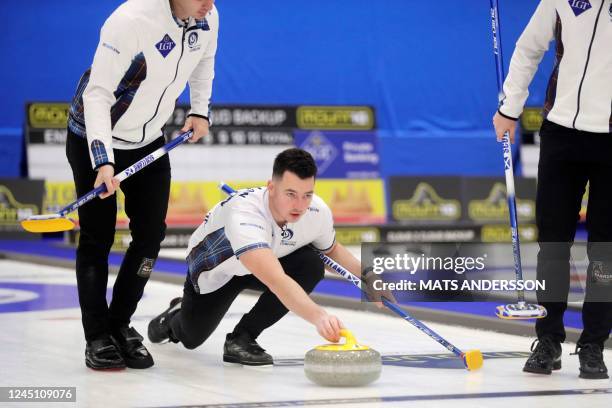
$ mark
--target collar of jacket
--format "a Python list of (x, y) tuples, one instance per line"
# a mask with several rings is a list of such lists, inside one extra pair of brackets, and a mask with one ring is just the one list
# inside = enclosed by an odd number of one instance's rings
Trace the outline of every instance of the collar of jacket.
[(166, 6), (167, 10), (178, 27), (182, 28), (186, 27), (190, 27), (194, 26), (196, 29), (200, 29), (204, 31), (210, 30), (208, 23), (206, 18), (199, 20), (191, 17), (186, 21), (180, 19), (174, 15), (172, 9), (170, 0), (166, 0)]
[[(189, 27), (193, 26), (197, 29), (202, 29), (200, 30), (206, 31), (210, 30), (210, 28), (206, 19), (206, 18), (200, 20), (191, 18), (191, 17), (186, 21), (181, 20), (175, 16), (173, 15), (174, 20), (178, 26), (178, 27), (182, 28), (186, 26)], [(192, 25), (194, 21), (195, 21), (195, 25)]]

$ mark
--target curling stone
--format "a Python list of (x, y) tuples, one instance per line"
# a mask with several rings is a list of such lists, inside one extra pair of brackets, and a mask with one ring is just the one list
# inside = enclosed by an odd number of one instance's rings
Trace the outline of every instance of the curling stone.
[(304, 364), (304, 368), (307, 378), (317, 384), (325, 386), (360, 386), (368, 384), (376, 380), (380, 377), (382, 367), (381, 356), (377, 351), (366, 346), (358, 344), (351, 332), (343, 328), (339, 333), (345, 340), (345, 344), (330, 344), (318, 346), (306, 353)]

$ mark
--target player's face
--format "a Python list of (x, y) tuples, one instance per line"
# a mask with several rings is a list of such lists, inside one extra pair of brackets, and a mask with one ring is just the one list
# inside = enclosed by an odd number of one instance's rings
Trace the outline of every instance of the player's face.
[(180, 5), (182, 14), (199, 19), (203, 19), (212, 9), (215, 0), (177, 0)]
[(314, 190), (315, 178), (300, 179), (297, 175), (289, 171), (285, 171), (281, 179), (275, 178), (269, 182), (268, 187), (270, 198), (270, 204), (276, 216), (279, 216), (284, 222), (293, 223), (298, 221), (302, 215), (306, 212), (312, 201)]

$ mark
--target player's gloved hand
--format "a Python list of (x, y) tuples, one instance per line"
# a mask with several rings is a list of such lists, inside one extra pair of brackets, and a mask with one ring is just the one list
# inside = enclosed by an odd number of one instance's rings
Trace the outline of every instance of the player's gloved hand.
[(94, 188), (96, 188), (104, 183), (106, 186), (107, 191), (99, 195), (100, 198), (103, 199), (108, 197), (114, 194), (116, 189), (119, 187), (120, 182), (114, 177), (115, 171), (114, 167), (111, 164), (101, 166), (97, 170), (97, 174), (96, 179), (94, 183)]
[(186, 120), (184, 125), (181, 131), (186, 132), (193, 129), (193, 136), (187, 141), (190, 143), (195, 143), (204, 136), (209, 135), (209, 124), (208, 120), (200, 117), (194, 116), (189, 116)]
[[(369, 301), (375, 302), (376, 306), (379, 308), (383, 308), (384, 306), (382, 302), (383, 297), (389, 301), (393, 303), (398, 303), (393, 294), (390, 290), (379, 290), (375, 289), (374, 285), (375, 281), (379, 280), (382, 281), (382, 275), (378, 275), (373, 272), (371, 267), (365, 269), (362, 273), (362, 281), (364, 284), (363, 286), (366, 292)], [(380, 283), (376, 286), (380, 288)]]
[(331, 342), (338, 342), (340, 339), (340, 330), (344, 328), (344, 326), (340, 320), (335, 316), (324, 313), (315, 323), (318, 332), (322, 337)]
[(503, 116), (498, 112), (496, 112), (493, 118), (493, 123), (495, 130), (498, 142), (501, 142), (505, 133), (505, 132), (509, 132), (510, 142), (514, 143), (515, 138), (516, 124), (517, 120), (510, 119)]

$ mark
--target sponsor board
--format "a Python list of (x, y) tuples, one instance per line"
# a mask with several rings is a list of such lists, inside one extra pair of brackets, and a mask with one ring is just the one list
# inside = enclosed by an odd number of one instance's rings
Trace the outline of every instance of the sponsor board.
[[(188, 145), (242, 146), (246, 145), (269, 146), (283, 145), (290, 146), (294, 145), (294, 137), (292, 129), (282, 128), (224, 128), (213, 126), (210, 130), (209, 134), (204, 136), (195, 143), (189, 143)], [(167, 138), (171, 140), (183, 134), (179, 128), (173, 130), (166, 128), (167, 134)]]
[[(212, 105), (210, 109), (210, 119), (214, 127), (223, 128), (246, 128), (273, 129), (277, 128), (286, 129), (292, 129), (296, 127), (295, 114), (296, 108), (292, 106), (252, 105)], [(175, 107), (175, 109), (166, 123), (166, 128), (171, 130), (180, 129), (183, 125), (190, 111), (190, 105), (180, 104)]]
[(67, 124), (69, 105), (68, 103), (58, 103), (36, 102), (38, 103), (27, 103), (26, 110), (27, 123), (30, 128), (43, 129), (56, 129), (65, 128)]
[(320, 131), (316, 130), (311, 132), (295, 131), (295, 145), (311, 153), (317, 164), (319, 178), (337, 178), (360, 179), (378, 178), (380, 158), (378, 150), (378, 142), (376, 132), (354, 132)]
[[(211, 107), (211, 117), (214, 125), (211, 129), (211, 134), (200, 143), (218, 145), (293, 145), (293, 130), (296, 126), (295, 114), (296, 108), (291, 106), (216, 106)], [(28, 143), (33, 144), (64, 144), (67, 133), (66, 129), (70, 103), (48, 103), (36, 102), (27, 104), (26, 109), (27, 124), (26, 131)], [(173, 137), (180, 133), (190, 110), (189, 105), (177, 105), (165, 126), (166, 133)]]
[[(415, 225), (476, 226), (486, 224), (501, 224), (509, 222), (509, 215), (505, 184), (502, 178), (488, 177), (391, 177), (389, 181), (390, 211), (392, 221), (407, 225)], [(536, 181), (532, 178), (515, 178), (517, 214), (521, 225), (535, 222), (535, 209)], [(485, 232), (490, 236), (494, 235), (493, 229)], [(525, 234), (531, 235), (534, 231), (526, 229)]]
[(375, 114), (373, 108), (368, 106), (299, 106), (296, 113), (297, 119), (297, 127), (301, 129), (338, 130), (371, 130), (375, 128)]
[(385, 226), (381, 228), (381, 236), (383, 241), (388, 243), (407, 242), (479, 242), (480, 238), (480, 230), (476, 227), (420, 227), (401, 227)]
[(38, 237), (38, 235), (25, 232), (20, 225), (20, 221), (34, 215), (41, 214), (44, 181), (40, 180), (14, 179), (0, 179), (0, 237), (5, 238), (33, 238)]
[(389, 181), (391, 202), (391, 216), (393, 221), (404, 223), (414, 223), (419, 224), (430, 223), (453, 222), (458, 220), (462, 217), (461, 188), (460, 177), (429, 177), (425, 178), (407, 177), (391, 177)]
[[(226, 197), (219, 189), (216, 182), (205, 182), (173, 181), (171, 185), (168, 210), (166, 220), (168, 227), (195, 226), (199, 225), (208, 211), (217, 203)], [(69, 181), (64, 182), (46, 181), (45, 186), (45, 194), (43, 202), (44, 212), (49, 213), (56, 212), (77, 199), (73, 182)], [(130, 222), (125, 210), (125, 196), (119, 187), (116, 194), (117, 206), (117, 227), (126, 228)], [(257, 186), (265, 184), (256, 182), (236, 182), (237, 188), (243, 188)], [(69, 216), (78, 223), (78, 213), (74, 212)]]
[[(384, 184), (382, 180), (318, 180), (314, 191), (331, 207), (335, 222), (339, 224), (379, 224), (385, 222), (386, 216), (384, 197)], [(206, 214), (216, 204), (226, 198), (226, 194), (219, 190), (217, 182), (207, 181), (173, 181), (171, 185), (168, 211), (166, 221), (169, 228), (186, 227), (196, 227), (203, 221)], [(56, 212), (76, 199), (74, 183), (70, 181), (62, 182), (46, 181), (45, 186), (45, 194), (43, 202), (44, 213), (51, 213)], [(130, 220), (125, 211), (125, 197), (119, 188), (117, 194), (117, 227), (126, 228)], [(265, 186), (266, 181), (228, 181), (228, 184), (237, 189)], [(78, 215), (75, 211), (70, 216), (78, 222)]]
[(372, 180), (318, 180), (315, 187), (315, 193), (321, 197), (329, 206), (334, 216), (335, 223), (340, 224), (381, 224), (386, 222), (386, 211), (384, 187), (384, 182), (380, 179), (374, 179)]
[(380, 242), (380, 230), (376, 227), (344, 227), (340, 226), (335, 228), (336, 232), (336, 241), (337, 241), (344, 245), (361, 245), (362, 242)]
[(29, 144), (65, 144), (67, 132), (66, 129), (69, 109), (70, 105), (67, 103), (55, 103), (37, 102), (26, 104), (26, 139)]
[(541, 126), (543, 121), (542, 111), (542, 107), (526, 107), (521, 115), (520, 119), (520, 123), (522, 131), (526, 133), (532, 133), (539, 132)]
[[(466, 203), (468, 220), (478, 223), (500, 223), (509, 221), (509, 212), (506, 191), (506, 187), (503, 179), (488, 178), (482, 177), (463, 178), (463, 196)], [(515, 181), (516, 193), (516, 209), (519, 222), (535, 222), (535, 207), (536, 185), (535, 179), (527, 178), (517, 178)]]
[[(512, 241), (510, 228), (508, 224), (493, 225), (485, 225), (481, 226), (480, 237), (480, 241), (487, 243), (510, 242)], [(533, 242), (537, 241), (538, 234), (536, 224), (520, 224), (518, 229), (521, 242)]]

